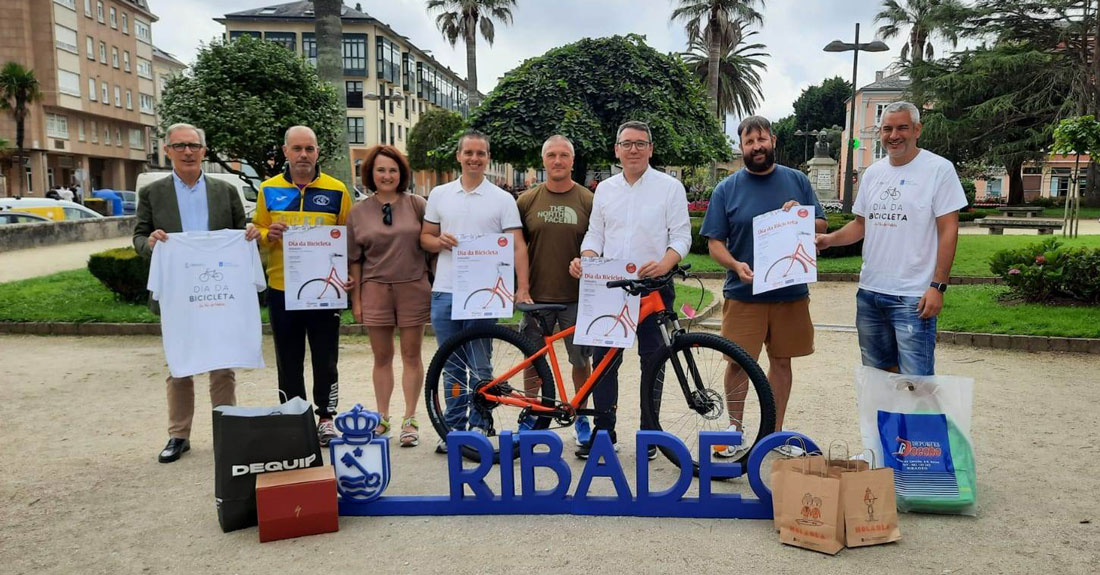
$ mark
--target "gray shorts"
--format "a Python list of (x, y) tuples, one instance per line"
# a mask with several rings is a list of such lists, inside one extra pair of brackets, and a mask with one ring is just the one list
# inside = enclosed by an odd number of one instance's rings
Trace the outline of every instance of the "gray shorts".
[[(575, 325), (578, 312), (578, 302), (565, 304), (568, 308), (562, 312), (543, 311), (539, 312), (545, 319), (548, 326), (556, 332), (564, 330)], [(592, 348), (587, 346), (575, 346), (572, 342), (573, 336), (562, 338), (565, 344), (570, 364), (579, 367), (589, 365), (592, 354)], [(524, 314), (520, 324), (520, 332), (541, 346), (545, 344), (539, 323), (528, 314)]]

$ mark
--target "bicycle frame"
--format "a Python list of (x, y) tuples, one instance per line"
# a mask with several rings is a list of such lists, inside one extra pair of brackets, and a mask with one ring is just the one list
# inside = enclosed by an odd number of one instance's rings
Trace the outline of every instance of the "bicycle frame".
[[(556, 407), (543, 405), (537, 400), (533, 400), (519, 392), (508, 396), (495, 395), (483, 391), (511, 378), (530, 366), (540, 358), (548, 355), (558, 395), (564, 404), (570, 406), (575, 413), (587, 399), (603, 374), (623, 349), (611, 348), (573, 397), (569, 399), (558, 363), (554, 343), (559, 340), (573, 335), (576, 329), (576, 325), (544, 338), (544, 346), (538, 351), (495, 378), (481, 386), (478, 390), (485, 398), (504, 405), (527, 408), (536, 413), (552, 414), (558, 411)], [(666, 314), (668, 311), (658, 290), (641, 297), (639, 316), (639, 325), (652, 315)], [(666, 344), (669, 337), (665, 331)]]

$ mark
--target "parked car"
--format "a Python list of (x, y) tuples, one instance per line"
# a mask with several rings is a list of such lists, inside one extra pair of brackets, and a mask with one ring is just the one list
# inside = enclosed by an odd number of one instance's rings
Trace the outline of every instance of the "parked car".
[(0, 211), (0, 225), (13, 224), (40, 223), (46, 222), (47, 223), (53, 221), (46, 217), (32, 213), (9, 211)]
[(31, 213), (46, 217), (55, 221), (72, 220), (103, 217), (102, 215), (80, 204), (62, 200), (55, 200), (39, 198), (0, 198), (0, 210), (23, 212)]
[(123, 190), (115, 190), (115, 193), (119, 195), (122, 199), (122, 215), (133, 215), (136, 211), (137, 195), (135, 191)]

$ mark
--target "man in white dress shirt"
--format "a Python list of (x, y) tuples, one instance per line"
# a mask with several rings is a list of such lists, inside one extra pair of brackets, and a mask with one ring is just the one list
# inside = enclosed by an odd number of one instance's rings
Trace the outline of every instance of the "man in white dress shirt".
[[(581, 256), (632, 260), (641, 263), (638, 272), (639, 277), (652, 277), (666, 274), (675, 267), (688, 252), (691, 240), (691, 230), (684, 187), (678, 180), (648, 165), (654, 149), (649, 125), (639, 121), (629, 121), (619, 127), (614, 151), (622, 166), (622, 172), (602, 182), (596, 192), (588, 230), (581, 246)], [(618, 369), (623, 357), (620, 353), (604, 374), (593, 392), (595, 409), (602, 412), (595, 417), (595, 429), (607, 431), (613, 442), (618, 442), (615, 430), (618, 390)], [(654, 316), (637, 325), (638, 351), (643, 365), (661, 346), (661, 335)], [(672, 308), (675, 295), (672, 285), (660, 291), (666, 307)], [(581, 274), (581, 262), (578, 257), (570, 263), (570, 273), (578, 279)], [(594, 365), (598, 365), (610, 348), (595, 348)], [(577, 457), (587, 459), (591, 446), (591, 441), (577, 449)], [(648, 455), (652, 460), (657, 452), (652, 445)]]

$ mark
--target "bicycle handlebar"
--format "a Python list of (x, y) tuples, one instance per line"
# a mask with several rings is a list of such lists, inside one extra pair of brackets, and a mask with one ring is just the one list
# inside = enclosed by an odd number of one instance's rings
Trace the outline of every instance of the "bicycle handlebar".
[(632, 293), (638, 293), (644, 291), (652, 291), (657, 290), (671, 283), (676, 276), (687, 278), (687, 271), (691, 268), (691, 264), (684, 264), (675, 266), (671, 271), (661, 276), (646, 278), (619, 280), (610, 281), (606, 283), (606, 287), (611, 288), (623, 288)]

